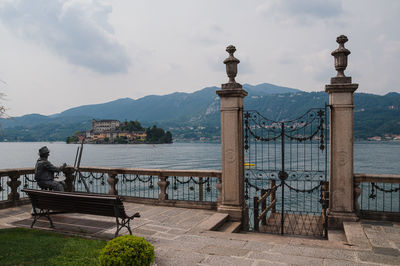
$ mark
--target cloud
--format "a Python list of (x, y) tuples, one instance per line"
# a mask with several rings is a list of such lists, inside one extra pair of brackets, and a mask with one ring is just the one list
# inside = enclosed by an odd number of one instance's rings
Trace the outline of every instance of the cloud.
[(189, 35), (189, 39), (193, 42), (195, 43), (199, 43), (205, 45), (215, 45), (220, 43), (220, 40), (224, 38), (226, 34), (225, 33), (220, 26), (217, 25), (212, 23), (204, 23), (199, 25), (194, 29), (193, 29)]
[(309, 75), (316, 81), (323, 84), (329, 82), (330, 78), (336, 76), (336, 71), (334, 67), (333, 58), (329, 49), (324, 49), (310, 54), (301, 56), (301, 62), (303, 62), (303, 72), (305, 75)]
[(263, 16), (274, 17), (282, 21), (288, 22), (292, 21), (296, 23), (308, 24), (317, 20), (325, 20), (335, 18), (341, 15), (344, 11), (342, 5), (340, 1), (332, 0), (310, 0), (306, 1), (290, 0), (270, 0), (262, 4), (257, 7), (257, 12)]
[(124, 48), (115, 38), (113, 28), (108, 22), (108, 16), (112, 11), (112, 7), (101, 2), (88, 0), (40, 0), (36, 1), (26, 0), (18, 1), (5, 1), (0, 4), (0, 19), (5, 26), (20, 37), (35, 41), (47, 47), (56, 54), (67, 59), (70, 63), (90, 69), (96, 72), (105, 74), (122, 73), (127, 71), (130, 61)]

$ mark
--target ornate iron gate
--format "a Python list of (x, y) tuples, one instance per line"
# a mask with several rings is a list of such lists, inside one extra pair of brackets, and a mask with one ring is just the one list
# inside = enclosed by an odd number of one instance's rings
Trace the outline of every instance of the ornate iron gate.
[(244, 145), (245, 167), (245, 198), (249, 207), (250, 229), (257, 231), (284, 234), (309, 235), (327, 237), (327, 227), (326, 210), (328, 205), (327, 156), (327, 107), (323, 108), (313, 108), (297, 119), (288, 121), (274, 121), (264, 117), (256, 111), (244, 111)]

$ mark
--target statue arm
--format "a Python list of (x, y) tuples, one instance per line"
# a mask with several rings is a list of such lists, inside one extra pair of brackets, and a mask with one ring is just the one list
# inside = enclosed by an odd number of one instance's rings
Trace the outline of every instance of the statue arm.
[(46, 162), (45, 165), (44, 165), (47, 170), (53, 172), (59, 172), (63, 170), (61, 168), (63, 167), (58, 167), (54, 166), (51, 162)]

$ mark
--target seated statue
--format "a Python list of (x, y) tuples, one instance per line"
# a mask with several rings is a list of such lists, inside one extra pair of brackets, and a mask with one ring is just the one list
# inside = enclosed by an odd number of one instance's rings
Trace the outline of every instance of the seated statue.
[(47, 160), (50, 152), (48, 148), (45, 146), (39, 149), (39, 154), (40, 158), (37, 160), (35, 168), (35, 179), (38, 185), (42, 189), (47, 189), (57, 191), (64, 191), (64, 182), (54, 181), (54, 173), (62, 171), (67, 166), (65, 162), (61, 167), (57, 167)]

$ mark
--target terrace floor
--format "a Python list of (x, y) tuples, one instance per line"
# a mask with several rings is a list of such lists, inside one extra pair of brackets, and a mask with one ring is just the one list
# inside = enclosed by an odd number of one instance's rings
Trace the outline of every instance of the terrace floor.
[[(139, 211), (142, 218), (135, 219), (131, 225), (133, 234), (144, 237), (155, 246), (156, 260), (156, 265), (400, 265), (400, 223), (365, 221), (358, 223), (350, 223), (345, 225), (346, 233), (335, 231), (330, 231), (329, 240), (322, 240), (300, 237), (284, 236), (256, 233), (231, 233), (208, 231), (207, 228), (216, 216), (216, 212), (211, 211), (147, 205), (132, 203), (124, 203), (128, 214)], [(108, 217), (72, 214), (60, 214), (53, 216), (56, 229), (50, 229), (47, 221), (44, 217), (35, 224), (35, 228), (89, 237), (111, 239), (115, 231), (115, 218)], [(0, 228), (17, 227), (29, 227), (31, 222), (31, 208), (29, 204), (24, 206), (0, 210)], [(121, 234), (127, 234), (126, 230)]]

